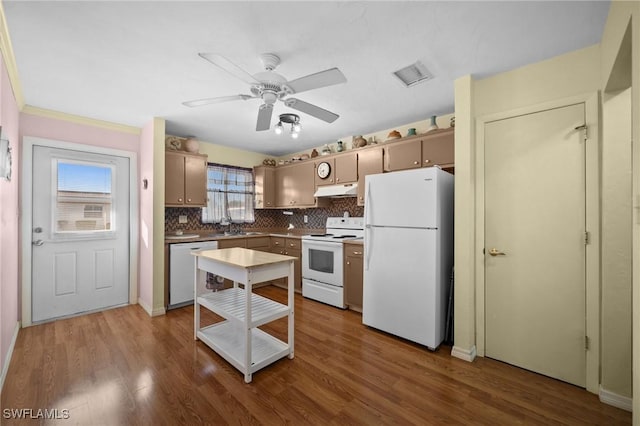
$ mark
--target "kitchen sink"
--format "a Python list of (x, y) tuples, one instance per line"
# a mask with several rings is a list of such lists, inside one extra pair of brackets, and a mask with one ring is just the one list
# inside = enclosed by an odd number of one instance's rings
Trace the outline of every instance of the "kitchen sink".
[(175, 235), (165, 235), (165, 239), (170, 240), (179, 240), (186, 239), (197, 238), (201, 235), (197, 234), (185, 234), (177, 235), (173, 234)]
[(205, 238), (209, 238), (226, 237), (235, 236), (239, 237), (246, 236), (260, 235), (264, 235), (266, 233), (260, 232), (227, 232), (215, 232), (208, 234), (204, 235)]

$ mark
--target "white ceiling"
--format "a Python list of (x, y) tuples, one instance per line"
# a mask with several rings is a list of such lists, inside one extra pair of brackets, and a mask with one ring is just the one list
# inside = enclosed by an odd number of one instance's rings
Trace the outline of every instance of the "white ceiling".
[[(3, 1), (4, 6), (24, 97), (28, 105), (139, 127), (156, 117), (166, 118), (167, 133), (181, 136), (194, 135), (200, 140), (273, 155), (295, 152), (335, 141), (349, 135), (370, 133), (454, 111), (454, 79), (467, 74), (480, 78), (599, 43), (609, 8), (609, 1), (465, 2), (306, 2), (219, 2), (207, 1), (113, 2)], [(347, 83), (301, 93), (295, 96), (341, 115), (332, 125), (300, 113), (303, 129), (299, 140), (255, 130), (259, 100), (236, 101), (193, 108), (182, 106), (184, 100), (250, 93), (247, 84), (232, 77), (198, 56), (198, 52), (218, 52), (252, 74), (262, 71), (259, 54), (272, 51), (282, 58), (276, 71), (290, 80), (337, 66), (347, 78)], [(436, 78), (406, 89), (390, 73), (420, 59)], [(274, 110), (272, 125), (281, 112), (294, 112), (278, 102)]]

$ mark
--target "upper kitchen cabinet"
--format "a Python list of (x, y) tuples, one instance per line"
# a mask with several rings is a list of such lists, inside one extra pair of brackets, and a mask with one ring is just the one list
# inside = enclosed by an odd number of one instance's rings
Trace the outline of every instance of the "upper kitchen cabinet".
[(206, 189), (207, 161), (207, 155), (183, 152), (167, 151), (165, 155), (165, 205), (171, 207), (205, 207), (207, 202)]
[(454, 128), (449, 128), (443, 130), (435, 131), (428, 133), (422, 140), (422, 167), (428, 167), (437, 165), (445, 169), (453, 168), (454, 164)]
[(358, 181), (358, 158), (356, 152), (348, 152), (346, 153), (340, 154), (335, 157), (335, 166), (336, 170), (335, 179), (335, 184), (352, 183)]
[(276, 197), (276, 207), (282, 207), (299, 208), (312, 207), (316, 207), (316, 200), (314, 196), (314, 174), (315, 170), (313, 162), (309, 161), (282, 166), (275, 169)]
[(358, 151), (357, 155), (358, 167), (357, 205), (362, 206), (364, 205), (365, 197), (365, 176), (372, 174), (383, 173), (383, 149), (380, 147)]
[(352, 183), (356, 182), (358, 177), (358, 160), (356, 152), (348, 152), (325, 158), (316, 159), (315, 164), (315, 173), (314, 178), (316, 187), (326, 185), (330, 185)]
[(335, 159), (332, 155), (332, 157), (322, 158), (323, 159), (318, 158), (314, 163), (314, 175), (315, 187), (323, 185), (330, 185), (334, 184), (336, 171), (335, 163)]
[(387, 172), (418, 168), (421, 168), (421, 162), (422, 142), (420, 138), (412, 138), (405, 141), (400, 141), (389, 144), (384, 147), (384, 171)]
[(275, 178), (276, 171), (274, 167), (270, 166), (256, 166), (254, 169), (255, 193), (255, 209), (265, 209), (274, 208), (276, 205), (276, 176)]
[(392, 143), (385, 146), (384, 159), (384, 171), (387, 172), (426, 167), (437, 165), (443, 168), (452, 168), (454, 163), (454, 128), (448, 128), (446, 129), (433, 131), (426, 134), (413, 137), (409, 139)]

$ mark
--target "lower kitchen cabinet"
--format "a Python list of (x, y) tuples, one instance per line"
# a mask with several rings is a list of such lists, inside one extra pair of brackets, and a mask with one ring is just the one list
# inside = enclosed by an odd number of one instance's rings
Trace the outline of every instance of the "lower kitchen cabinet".
[(362, 312), (363, 291), (363, 252), (364, 246), (361, 244), (356, 244), (344, 243), (344, 263), (343, 268), (344, 274), (345, 298), (345, 302), (349, 308), (358, 312)]
[[(294, 290), (300, 294), (302, 290), (301, 263), (301, 240), (297, 238), (271, 237), (271, 253), (286, 255), (296, 257), (294, 263)], [(272, 284), (283, 288), (287, 288), (287, 283), (282, 279), (272, 281)]]

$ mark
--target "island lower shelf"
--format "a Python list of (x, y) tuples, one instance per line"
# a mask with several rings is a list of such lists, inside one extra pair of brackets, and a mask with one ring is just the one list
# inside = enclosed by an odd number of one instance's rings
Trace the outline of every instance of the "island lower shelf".
[(251, 329), (251, 365), (246, 367), (244, 359), (246, 349), (244, 339), (244, 331), (238, 325), (227, 320), (202, 328), (197, 332), (197, 336), (201, 341), (214, 350), (228, 362), (241, 371), (247, 370), (251, 373), (255, 372), (268, 365), (290, 354), (290, 349), (288, 344), (280, 340), (257, 328)]

